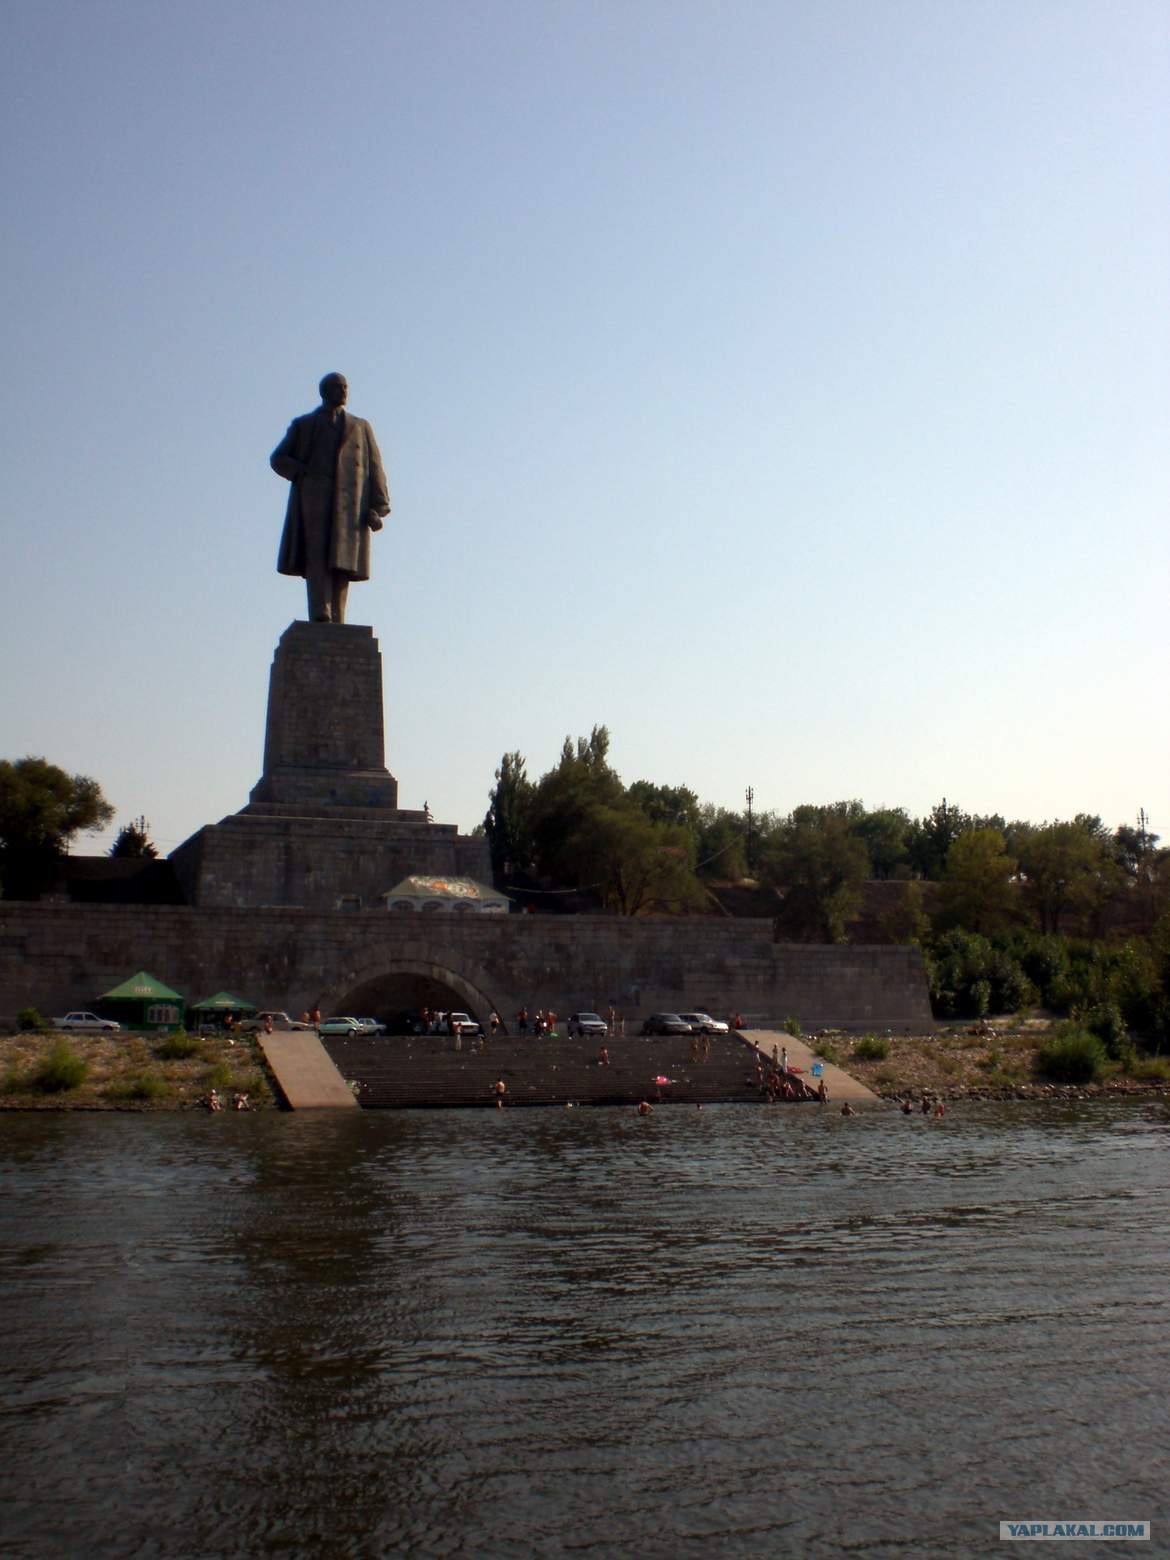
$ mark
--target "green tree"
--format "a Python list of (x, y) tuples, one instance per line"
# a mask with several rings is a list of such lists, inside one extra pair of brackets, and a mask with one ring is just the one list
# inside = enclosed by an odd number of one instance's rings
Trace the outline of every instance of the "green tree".
[(631, 783), (627, 790), (627, 798), (637, 806), (654, 822), (675, 824), (695, 831), (699, 825), (700, 811), (698, 796), (686, 786), (657, 785), (644, 779)]
[(846, 925), (860, 905), (861, 887), (869, 866), (864, 845), (852, 830), (853, 818), (837, 807), (805, 807), (798, 808), (768, 839), (763, 858), (763, 877), (784, 896), (777, 919), (779, 930), (798, 941), (844, 942)]
[(483, 823), (495, 878), (501, 882), (514, 873), (526, 871), (533, 865), (534, 848), (533, 831), (533, 804), (535, 788), (526, 776), (526, 758), (518, 751), (504, 753), (495, 774), (495, 785), (490, 793), (488, 810)]
[(110, 858), (147, 859), (157, 859), (159, 852), (149, 837), (149, 825), (144, 816), (140, 815), (120, 830), (109, 852)]
[(963, 926), (975, 932), (988, 933), (1008, 924), (1016, 910), (1017, 895), (1014, 880), (1018, 862), (1008, 854), (1003, 833), (995, 828), (974, 828), (961, 833), (953, 842), (948, 852), (941, 898), (945, 924)]
[(854, 832), (865, 846), (869, 860), (871, 876), (877, 879), (888, 879), (906, 875), (910, 867), (909, 840), (912, 824), (908, 814), (902, 808), (883, 808), (867, 812), (854, 825)]
[(0, 850), (5, 894), (9, 897), (35, 896), (53, 876), (57, 862), (77, 833), (96, 831), (108, 824), (115, 814), (96, 781), (87, 776), (70, 774), (40, 757), (29, 756), (16, 761), (0, 761)]
[(922, 885), (916, 881), (892, 883), (888, 891), (895, 896), (887, 904), (879, 920), (880, 933), (887, 941), (899, 944), (924, 944), (931, 936), (931, 920), (924, 907)]
[(912, 869), (921, 878), (938, 881), (945, 875), (947, 855), (955, 840), (963, 833), (976, 828), (993, 828), (1005, 831), (1005, 820), (999, 815), (971, 815), (952, 805), (944, 798), (927, 816), (911, 824), (907, 839), (907, 852)]
[(1024, 876), (1027, 896), (1043, 933), (1059, 933), (1061, 922), (1071, 913), (1098, 920), (1120, 885), (1121, 872), (1111, 854), (1109, 837), (1097, 828), (1099, 821), (1082, 815), (1070, 822), (1055, 822), (1030, 829), (1017, 828), (1016, 841), (1020, 869)]
[(674, 913), (696, 906), (702, 897), (693, 869), (694, 836), (683, 824), (653, 822), (640, 809), (626, 804), (615, 806), (596, 804), (588, 806), (579, 820), (570, 843), (581, 885), (594, 888), (606, 907), (626, 917), (655, 912)]
[(620, 807), (625, 801), (624, 787), (608, 762), (609, 733), (605, 726), (595, 726), (589, 738), (578, 738), (576, 745), (566, 736), (557, 765), (537, 782), (532, 806), (534, 854), (538, 871), (558, 886), (583, 886), (588, 877), (581, 873), (579, 857), (582, 825), (594, 807)]
[(740, 814), (709, 804), (700, 807), (697, 831), (697, 871), (702, 878), (713, 881), (738, 882), (748, 875), (746, 851), (746, 819)]

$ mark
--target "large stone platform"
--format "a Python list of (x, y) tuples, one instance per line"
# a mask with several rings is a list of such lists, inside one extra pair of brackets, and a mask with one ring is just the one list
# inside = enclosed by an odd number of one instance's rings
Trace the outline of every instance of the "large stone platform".
[(189, 904), (207, 908), (292, 907), (321, 910), (354, 909), (370, 905), (408, 874), (453, 875), (491, 881), (486, 842), (459, 834), (456, 826), (431, 823), (423, 812), (398, 809), (398, 784), (386, 767), (381, 655), (371, 627), (294, 621), (280, 638), (271, 668), (262, 776), (253, 788), (247, 807), (199, 831), (170, 854), (170, 859)]

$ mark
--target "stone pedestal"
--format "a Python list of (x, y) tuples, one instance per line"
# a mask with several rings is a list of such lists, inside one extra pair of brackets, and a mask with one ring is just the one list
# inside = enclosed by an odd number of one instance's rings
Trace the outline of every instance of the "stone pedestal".
[(385, 767), (381, 656), (371, 627), (300, 622), (292, 623), (279, 640), (271, 671), (263, 770), (245, 808), (201, 830), (171, 853), (170, 860), (190, 905), (241, 909), (276, 906), (320, 910), (368, 908), (410, 874), (465, 876), (491, 883), (491, 869), (485, 840), (460, 835), (454, 826), (431, 823), (423, 812), (398, 809), (396, 780)]
[(270, 674), (263, 775), (249, 796), (252, 806), (292, 808), (299, 813), (320, 808), (397, 809), (397, 783), (385, 766), (381, 655), (370, 626), (295, 622), (281, 635)]

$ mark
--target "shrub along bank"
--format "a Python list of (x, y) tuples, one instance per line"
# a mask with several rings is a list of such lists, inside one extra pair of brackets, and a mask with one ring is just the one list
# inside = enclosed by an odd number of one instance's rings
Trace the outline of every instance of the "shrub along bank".
[(0, 1110), (180, 1110), (197, 1108), (213, 1088), (229, 1096), (247, 1094), (249, 1109), (276, 1109), (277, 1102), (255, 1037), (191, 1036), (181, 1031), (161, 1036), (99, 1033), (63, 1036), (48, 1030), (31, 1029), (16, 1035), (0, 1037)]

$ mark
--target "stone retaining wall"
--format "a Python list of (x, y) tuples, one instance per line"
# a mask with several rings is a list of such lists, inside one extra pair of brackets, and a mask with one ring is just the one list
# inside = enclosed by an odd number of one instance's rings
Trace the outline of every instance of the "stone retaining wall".
[(48, 1016), (93, 1003), (99, 994), (143, 967), (196, 1002), (219, 989), (234, 990), (261, 1006), (297, 1012), (317, 1004), (323, 1012), (346, 1011), (348, 996), (388, 975), (414, 974), (440, 981), (466, 1006), (484, 1016), (493, 1005), (509, 1021), (519, 1005), (555, 1008), (562, 1017), (577, 1008), (604, 1011), (612, 998), (631, 1024), (649, 1011), (704, 1008), (721, 1017), (737, 1010), (758, 1024), (795, 1016), (804, 1026), (927, 1030), (932, 1026), (923, 964), (917, 948), (776, 944), (767, 921), (709, 919), (444, 915), (375, 911), (347, 913), (281, 909), (246, 910), (0, 902), (0, 1021), (11, 1022), (20, 1008), (31, 1003)]

